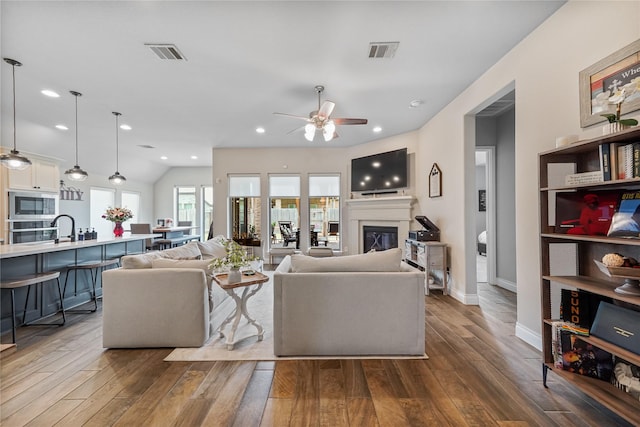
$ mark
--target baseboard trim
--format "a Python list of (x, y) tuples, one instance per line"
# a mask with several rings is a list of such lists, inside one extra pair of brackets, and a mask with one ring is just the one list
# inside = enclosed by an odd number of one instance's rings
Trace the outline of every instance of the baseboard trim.
[(503, 279), (499, 278), (498, 277), (496, 281), (497, 286), (499, 286), (505, 289), (514, 293), (517, 293), (517, 284), (513, 282)]
[(465, 294), (449, 288), (449, 295), (455, 299), (466, 305), (479, 305), (479, 298), (477, 294)]
[(535, 348), (540, 351), (542, 351), (542, 341), (541, 334), (528, 328), (520, 323), (516, 321), (515, 335), (519, 338)]

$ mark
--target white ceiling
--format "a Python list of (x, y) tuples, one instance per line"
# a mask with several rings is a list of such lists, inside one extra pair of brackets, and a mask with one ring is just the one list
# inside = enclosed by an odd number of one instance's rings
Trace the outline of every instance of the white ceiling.
[[(130, 180), (153, 182), (172, 166), (210, 166), (212, 147), (277, 147), (350, 146), (418, 129), (564, 3), (560, 1), (408, 1), (340, 1), (254, 2), (124, 1), (44, 2), (1, 1), (1, 55), (24, 63), (16, 71), (17, 150), (58, 157), (64, 170), (75, 163), (75, 100), (69, 90), (81, 92), (78, 104), (79, 165), (90, 173), (109, 177), (115, 170), (115, 119), (111, 111), (122, 112), (121, 121), (134, 129), (120, 132), (120, 172)], [(318, 136), (313, 144), (305, 141), (302, 131), (288, 133), (305, 122), (271, 114), (277, 111), (305, 116), (318, 107), (314, 86), (322, 83), (326, 88), (323, 97), (337, 103), (332, 117), (368, 118), (368, 125), (338, 127), (339, 138), (327, 144)], [(2, 146), (13, 145), (11, 66), (2, 61)], [(175, 43), (188, 61), (159, 60), (144, 43)], [(394, 59), (368, 59), (369, 42), (400, 42)], [(55, 99), (40, 95), (42, 89), (56, 90), (62, 97)], [(408, 108), (412, 99), (425, 101), (420, 108)], [(55, 124), (67, 124), (69, 131), (56, 130)], [(254, 131), (259, 125), (267, 129), (263, 135)], [(372, 133), (373, 126), (383, 127), (381, 133)]]

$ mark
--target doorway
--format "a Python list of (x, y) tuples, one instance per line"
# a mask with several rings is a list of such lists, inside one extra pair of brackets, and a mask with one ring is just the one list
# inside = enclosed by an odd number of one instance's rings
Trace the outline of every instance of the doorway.
[(473, 231), (474, 257), (470, 257), (468, 251), (467, 267), (475, 270), (476, 284), (496, 285), (510, 292), (517, 292), (515, 229), (515, 90), (513, 86), (505, 89), (493, 99), (488, 101), (484, 106), (478, 108), (473, 117), (474, 124), (473, 147), (476, 159), (473, 189), (475, 204), (475, 214), (468, 216), (468, 227)]

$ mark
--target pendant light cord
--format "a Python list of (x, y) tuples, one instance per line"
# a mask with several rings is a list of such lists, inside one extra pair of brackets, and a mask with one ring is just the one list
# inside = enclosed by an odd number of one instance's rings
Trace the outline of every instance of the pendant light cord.
[(15, 86), (16, 88), (15, 81), (15, 64), (12, 64), (13, 86), (13, 151), (17, 151), (16, 148), (16, 97)]
[(119, 170), (119, 141), (118, 122), (118, 118), (119, 114), (115, 114), (116, 118), (116, 172), (120, 171)]
[(75, 144), (76, 148), (75, 153), (76, 162), (74, 163), (77, 165), (79, 164), (78, 159), (78, 97), (79, 96), (75, 95)]

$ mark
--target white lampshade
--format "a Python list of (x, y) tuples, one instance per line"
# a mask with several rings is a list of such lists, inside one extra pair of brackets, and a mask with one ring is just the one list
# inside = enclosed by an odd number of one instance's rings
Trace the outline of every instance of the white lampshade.
[(309, 142), (313, 141), (315, 134), (315, 125), (311, 123), (307, 123), (309, 124), (305, 125), (305, 137)]
[(335, 130), (335, 126), (334, 121), (330, 120), (324, 125), (323, 129), (323, 133), (324, 139), (327, 142), (332, 140), (334, 136)]

